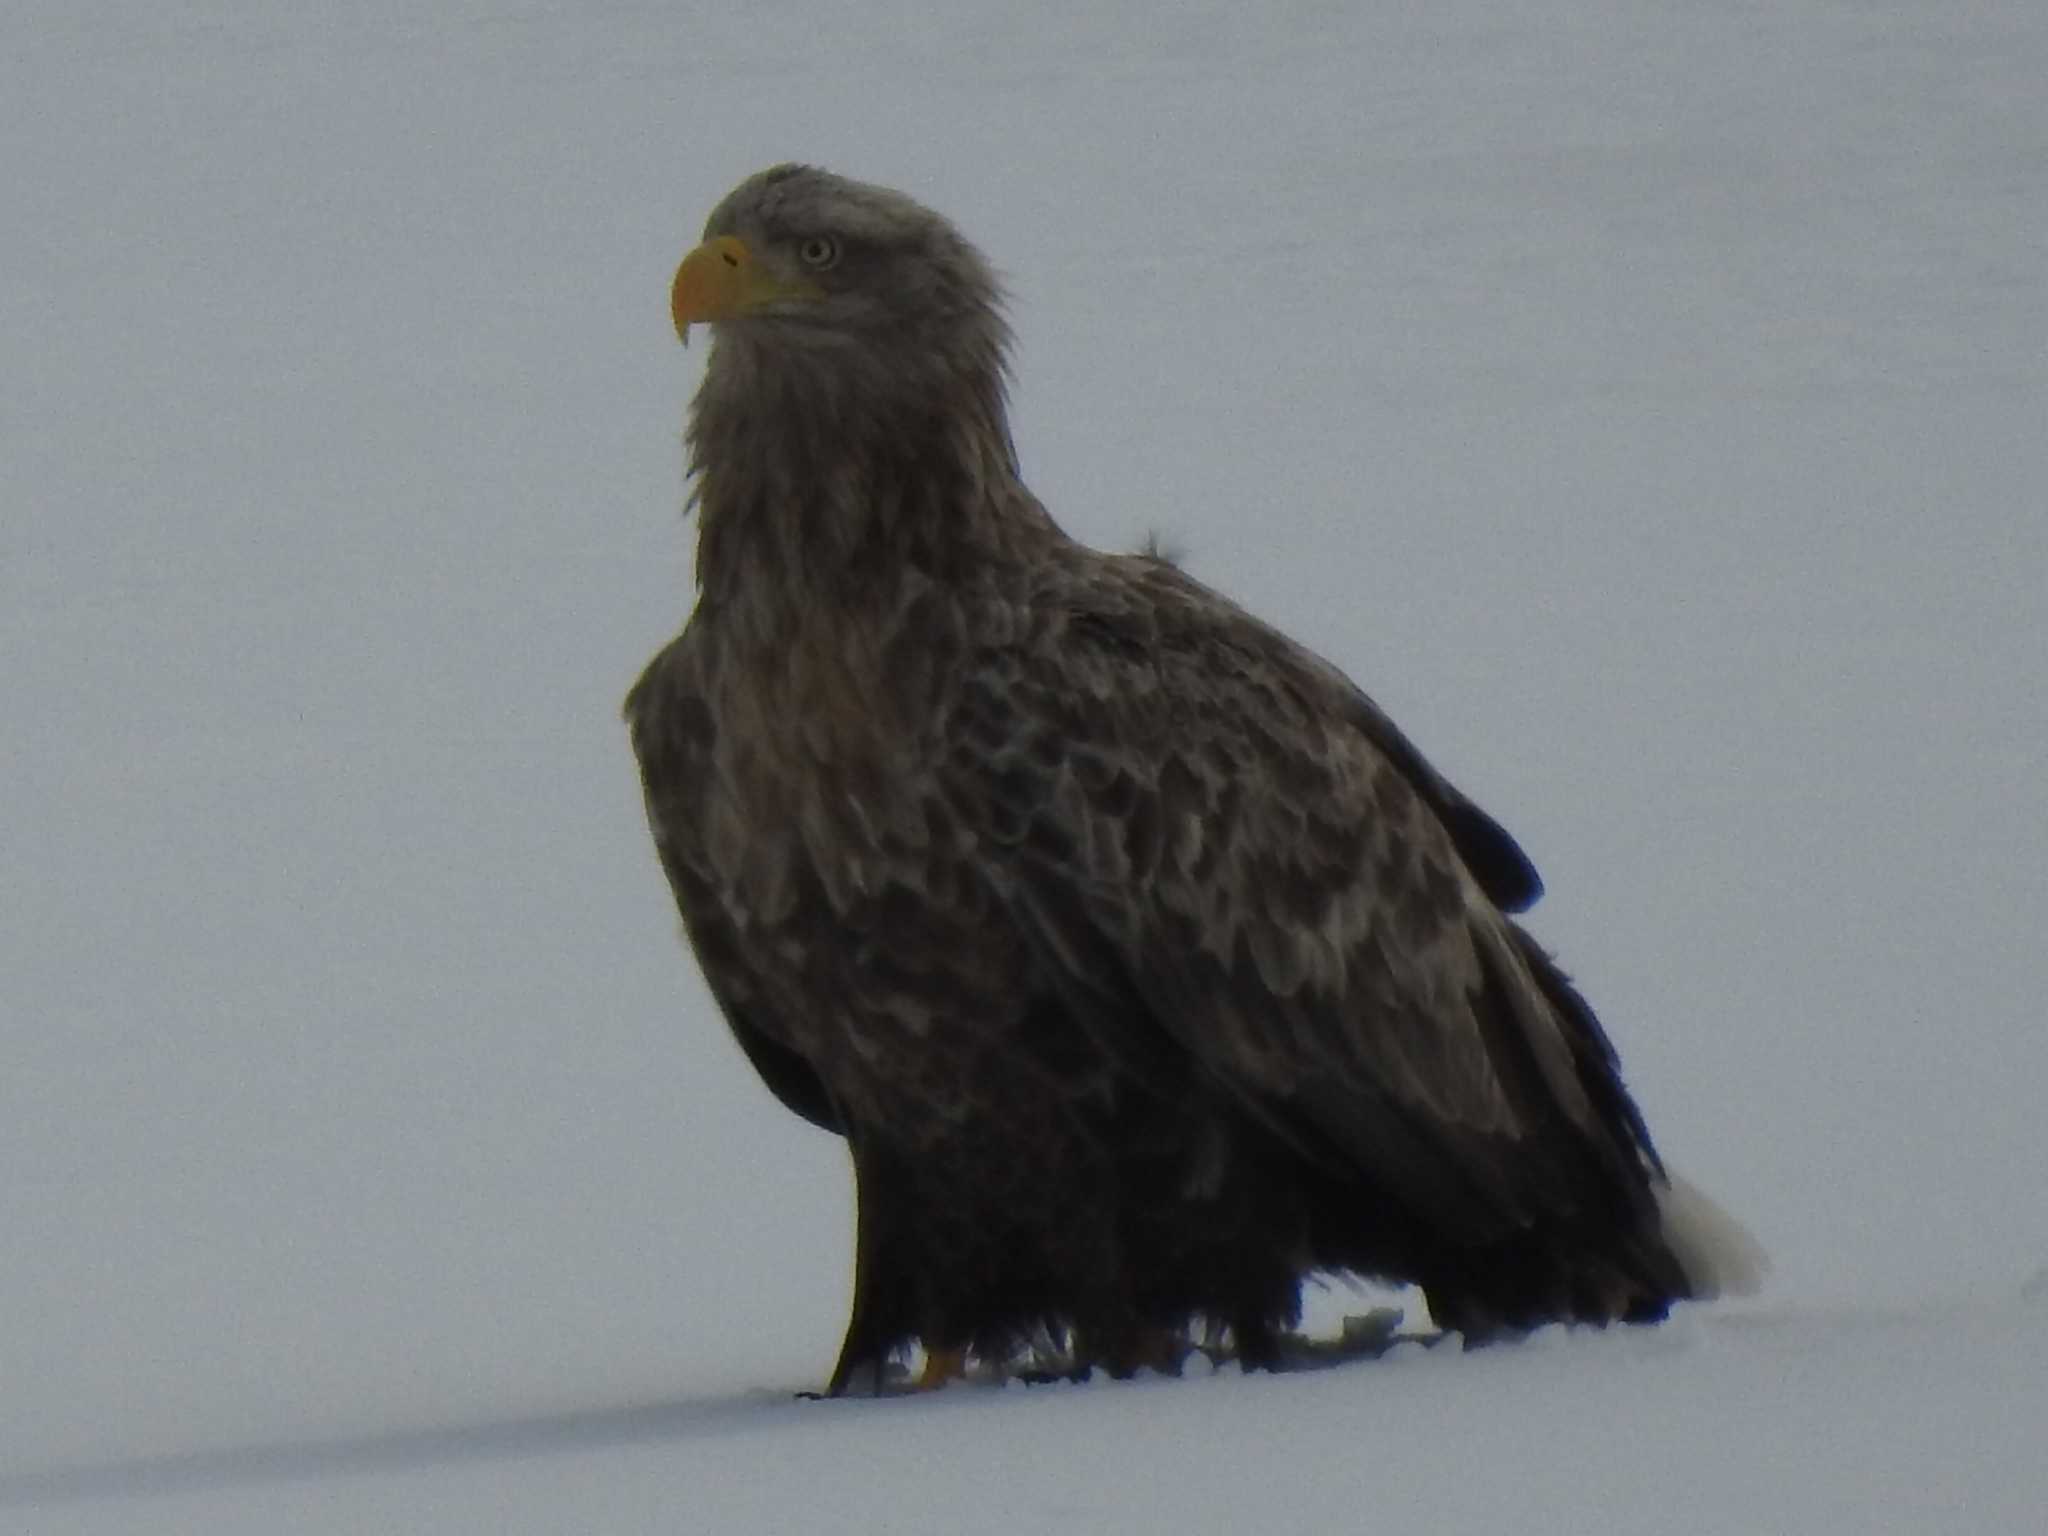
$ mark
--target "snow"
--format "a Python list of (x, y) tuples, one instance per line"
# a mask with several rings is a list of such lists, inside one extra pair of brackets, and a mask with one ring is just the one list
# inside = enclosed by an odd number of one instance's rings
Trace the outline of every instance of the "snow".
[(1659, 1333), (1587, 1336), (1547, 1330), (1516, 1350), (1459, 1355), (1407, 1346), (1373, 1365), (1305, 1375), (993, 1389), (956, 1386), (924, 1398), (803, 1402), (759, 1389), (513, 1418), (484, 1416), (451, 1428), (302, 1440), (0, 1480), (0, 1499), (28, 1513), (37, 1532), (184, 1531), (220, 1536), (287, 1530), (780, 1531), (817, 1525), (863, 1532), (990, 1530), (1156, 1532), (1421, 1528), (1448, 1533), (1582, 1529), (1595, 1520), (1624, 1531), (2024, 1531), (2038, 1523), (2048, 1313), (2006, 1305), (1944, 1316), (1789, 1309), (1741, 1316), (1683, 1317)]
[[(1377, 1524), (1447, 1530), (2021, 1530), (2048, 1496), (2048, 1231), (2042, 774), (2048, 738), (2048, 14), (2031, 0), (1694, 7), (1675, 0), (1183, 7), (471, 4), (438, 8), (27, 0), (0, 27), (0, 1091), (0, 1528), (38, 1532), (468, 1530), (1214, 1530)], [(1120, 546), (1158, 529), (1208, 578), (1334, 657), (1533, 852), (1551, 887), (1535, 921), (1609, 1022), (1662, 1147), (1773, 1250), (1770, 1289), (1647, 1333), (1556, 1335), (1472, 1356), (1417, 1351), (1329, 1372), (809, 1404), (843, 1324), (851, 1220), (843, 1154), (754, 1085), (683, 954), (645, 834), (616, 704), (690, 601), (678, 420), (701, 363), (668, 333), (666, 280), (712, 203), (747, 171), (793, 156), (908, 189), (953, 216), (1010, 276), (1019, 341), (1016, 431), (1032, 483), (1076, 534)]]

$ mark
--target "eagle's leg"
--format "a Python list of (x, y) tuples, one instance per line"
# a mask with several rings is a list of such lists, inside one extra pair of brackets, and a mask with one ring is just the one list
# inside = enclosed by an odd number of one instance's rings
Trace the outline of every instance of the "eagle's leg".
[(826, 1391), (828, 1397), (844, 1396), (857, 1385), (880, 1396), (886, 1373), (886, 1354), (872, 1346), (857, 1314), (852, 1320)]
[(863, 1386), (871, 1385), (876, 1395), (881, 1392), (885, 1371), (887, 1352), (870, 1321), (871, 1308), (866, 1305), (869, 1290), (863, 1271), (869, 1268), (865, 1244), (857, 1246), (853, 1306), (840, 1352), (827, 1388), (827, 1396), (845, 1396), (859, 1378)]
[(856, 1132), (849, 1135), (856, 1173), (856, 1242), (852, 1306), (845, 1337), (826, 1394), (842, 1397), (858, 1383), (879, 1395), (884, 1389), (889, 1356), (914, 1333), (908, 1314), (912, 1290), (901, 1270), (902, 1245), (894, 1195), (900, 1183), (893, 1161)]

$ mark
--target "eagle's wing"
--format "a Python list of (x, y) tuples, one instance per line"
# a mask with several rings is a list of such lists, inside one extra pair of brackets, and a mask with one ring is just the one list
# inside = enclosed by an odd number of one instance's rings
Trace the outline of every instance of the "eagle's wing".
[(1381, 753), (1437, 817), (1464, 864), (1490, 900), (1504, 912), (1519, 913), (1534, 905), (1544, 893), (1541, 879), (1533, 864), (1510, 834), (1438, 772), (1373, 701), (1319, 660), (1309, 657), (1314, 666), (1323, 670), (1334, 684), (1332, 692), (1348, 698), (1356, 727)]
[(1482, 1239), (1582, 1205), (1592, 1185), (1633, 1198), (1654, 1158), (1596, 1020), (1536, 946), (1499, 909), (1535, 882), (1513, 841), (1447, 785), (1343, 675), (1192, 581), (1150, 561), (1100, 560), (1082, 572), (1054, 573), (973, 664), (943, 730), (950, 747), (940, 788), (984, 833), (1049, 966), (1110, 1030), (1161, 1030), (1254, 1114), (1312, 1154), (1370, 1171), (1402, 1197)]
[(710, 773), (716, 724), (695, 686), (688, 631), (656, 657), (628, 695), (624, 711), (641, 773), (647, 813), (660, 861), (674, 893), (687, 936), (709, 988), (734, 1037), (767, 1086), (788, 1109), (824, 1129), (844, 1134), (843, 1120), (818, 1074), (802, 1056), (776, 1040), (755, 1018), (768, 1004), (755, 985), (730, 913), (720, 899), (701, 834), (706, 776)]

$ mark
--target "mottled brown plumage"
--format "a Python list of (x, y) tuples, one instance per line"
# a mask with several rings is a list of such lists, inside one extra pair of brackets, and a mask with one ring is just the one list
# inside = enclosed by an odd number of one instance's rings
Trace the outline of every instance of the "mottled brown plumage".
[(676, 321), (716, 328), (688, 431), (700, 521), (697, 609), (626, 702), (656, 844), (713, 995), (765, 1082), (790, 1109), (849, 1140), (859, 1203), (854, 1305), (834, 1391), (908, 1343), (999, 1358), (1048, 1333), (1115, 1371), (1155, 1357), (1160, 1336), (1221, 1324), (1247, 1364), (1273, 1363), (1308, 1272), (1333, 1269), (1419, 1282), (1439, 1322), (1476, 1338), (1552, 1320), (1656, 1319), (1675, 1300), (1745, 1278), (1741, 1238), (1702, 1202), (1674, 1198), (1595, 1016), (1512, 918), (1541, 888), (1513, 839), (1442, 779), (1344, 675), (1159, 558), (1092, 551), (1066, 538), (1020, 480), (1005, 418), (1005, 330), (987, 263), (945, 222), (903, 196), (798, 166), (747, 180), (720, 205), (676, 280)]

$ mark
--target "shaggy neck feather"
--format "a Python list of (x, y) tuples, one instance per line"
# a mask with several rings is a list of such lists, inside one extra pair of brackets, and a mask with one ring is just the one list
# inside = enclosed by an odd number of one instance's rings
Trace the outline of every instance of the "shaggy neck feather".
[(880, 575), (911, 570), (942, 578), (1013, 543), (1024, 525), (1043, 524), (1043, 515), (1018, 481), (1008, 433), (1000, 339), (944, 350), (893, 348), (880, 356), (849, 346), (769, 347), (744, 336), (721, 337), (691, 412), (688, 438), (700, 517), (697, 579), (705, 599), (716, 602), (735, 590), (776, 593), (792, 603), (811, 603), (872, 585)]

